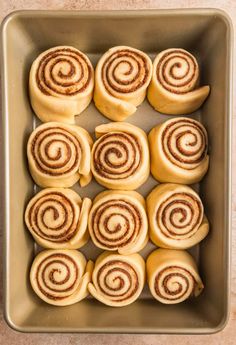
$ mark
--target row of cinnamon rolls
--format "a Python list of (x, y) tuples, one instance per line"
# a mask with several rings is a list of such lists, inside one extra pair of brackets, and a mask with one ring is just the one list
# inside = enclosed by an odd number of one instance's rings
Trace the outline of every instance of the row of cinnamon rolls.
[(81, 113), (89, 104), (93, 98), (96, 107), (102, 114), (114, 121), (123, 121), (129, 116), (134, 114), (147, 95), (149, 101), (154, 108), (161, 113), (175, 115), (192, 113), (201, 106), (209, 94), (210, 86), (199, 87), (199, 67), (196, 58), (184, 49), (168, 49), (158, 54), (153, 63), (147, 54), (137, 49), (125, 46), (120, 46), (109, 49), (100, 59), (96, 67), (95, 74), (92, 64), (87, 56), (77, 49), (69, 46), (58, 46), (41, 53), (32, 64), (29, 81), (29, 87), (31, 103), (36, 114), (42, 122), (57, 121), (72, 124), (75, 116)]
[(179, 117), (164, 122), (153, 128), (148, 137), (143, 130), (129, 123), (121, 122), (113, 122), (101, 125), (95, 128), (95, 134), (97, 138), (94, 144), (92, 139), (88, 132), (81, 127), (57, 122), (51, 122), (38, 126), (32, 133), (28, 141), (27, 153), (30, 171), (35, 182), (42, 187), (70, 187), (80, 180), (80, 186), (85, 186), (90, 182), (93, 175), (97, 182), (108, 189), (133, 190), (141, 186), (148, 178), (151, 170), (152, 175), (160, 182), (167, 182), (187, 184), (192, 184), (200, 181), (207, 172), (209, 163), (208, 146), (208, 138), (206, 130), (200, 122), (189, 118)]
[(57, 306), (64, 306), (76, 303), (87, 297), (89, 293), (95, 298), (106, 305), (116, 307), (120, 307), (128, 305), (137, 300), (141, 293), (147, 280), (151, 293), (155, 299), (162, 303), (169, 304), (179, 303), (192, 296), (198, 296), (201, 292), (203, 288), (203, 284), (197, 270), (196, 264), (190, 254), (185, 251), (158, 249), (151, 253), (147, 259), (146, 263), (140, 254), (122, 255), (116, 253), (104, 252), (97, 258), (95, 265), (91, 260), (87, 261), (84, 255), (80, 252), (76, 250), (60, 249), (52, 249), (40, 252), (35, 258), (32, 265), (30, 273), (30, 278), (31, 284), (36, 294), (45, 302)]
[(136, 191), (121, 191), (109, 190), (99, 193), (93, 201), (86, 197), (82, 200), (80, 196), (73, 190), (62, 188), (46, 188), (35, 195), (29, 202), (25, 211), (25, 222), (29, 231), (40, 246), (45, 248), (60, 249), (77, 249), (83, 247), (88, 241), (90, 236), (95, 246), (104, 250), (114, 251), (126, 255), (141, 251), (146, 245), (149, 239), (158, 247), (176, 249), (187, 249), (197, 244), (205, 238), (209, 230), (209, 225), (202, 202), (198, 194), (190, 187), (178, 184), (160, 184), (152, 190), (145, 201), (144, 197)]

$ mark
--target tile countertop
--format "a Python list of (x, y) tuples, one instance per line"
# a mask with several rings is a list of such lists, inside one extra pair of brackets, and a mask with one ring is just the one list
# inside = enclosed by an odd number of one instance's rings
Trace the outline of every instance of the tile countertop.
[[(232, 214), (232, 265), (231, 310), (230, 319), (228, 324), (224, 330), (218, 334), (202, 336), (180, 335), (106, 335), (62, 334), (64, 335), (54, 334), (23, 334), (15, 332), (8, 327), (3, 319), (2, 310), (2, 292), (0, 288), (0, 344), (9, 345), (17, 344), (38, 345), (44, 344), (51, 345), (61, 344), (65, 345), (70, 344), (97, 345), (102, 344), (104, 345), (113, 343), (126, 345), (134, 343), (138, 345), (145, 344), (151, 345), (166, 344), (174, 341), (175, 345), (200, 344), (206, 343), (209, 345), (218, 344), (222, 344), (226, 345), (235, 344), (236, 328), (236, 179), (233, 175), (232, 188), (233, 197)], [(233, 21), (234, 29), (236, 33), (236, 0), (118, 0), (73, 0), (69, 1), (63, 0), (37, 0), (33, 1), (27, 0), (0, 0), (0, 21), (9, 13), (15, 10), (24, 9), (39, 9), (43, 10), (47, 9), (54, 10), (107, 10), (132, 9), (185, 8), (210, 7), (223, 9), (230, 15)], [(236, 129), (235, 125), (236, 119), (236, 101), (233, 110), (233, 168), (236, 168)], [(234, 96), (236, 93), (236, 81), (234, 75)], [(2, 275), (2, 268), (0, 264), (0, 279)], [(2, 231), (0, 231), (0, 243), (2, 238)], [(236, 65), (236, 53), (234, 59), (234, 65)], [(1, 209), (0, 211), (0, 219), (2, 219)], [(0, 135), (0, 146), (2, 139)], [(3, 284), (0, 284), (1, 289)]]

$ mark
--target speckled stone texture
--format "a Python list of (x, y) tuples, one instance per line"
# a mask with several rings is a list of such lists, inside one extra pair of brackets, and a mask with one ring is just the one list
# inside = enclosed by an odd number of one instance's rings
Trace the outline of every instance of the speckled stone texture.
[[(233, 135), (233, 179), (232, 183), (233, 189), (233, 211), (232, 215), (233, 219), (232, 228), (233, 235), (232, 240), (233, 245), (232, 250), (233, 257), (232, 264), (232, 287), (231, 310), (230, 321), (224, 330), (218, 334), (206, 336), (178, 335), (112, 335), (56, 334), (24, 334), (15, 332), (8, 327), (3, 319), (2, 310), (2, 291), (0, 291), (0, 344), (3, 345), (69, 345), (81, 344), (86, 345), (105, 345), (116, 344), (129, 345), (133, 344), (138, 345), (153, 345), (166, 344), (185, 345), (192, 344), (197, 345), (202, 344), (213, 345), (230, 345), (236, 344), (236, 175), (234, 172), (236, 169), (236, 130), (235, 126), (236, 118), (236, 102), (234, 102), (233, 115), (234, 122)], [(232, 18), (235, 32), (236, 32), (236, 0), (89, 0), (72, 1), (54, 0), (0, 0), (0, 21), (11, 11), (23, 9), (78, 10), (102, 10), (135, 9), (186, 8), (209, 7), (224, 9)], [(234, 95), (236, 95), (236, 75), (234, 75)], [(2, 219), (2, 198), (0, 204), (0, 219)], [(3, 229), (1, 225), (0, 238), (1, 242)], [(2, 268), (0, 264), (0, 279), (2, 275)], [(2, 191), (2, 180), (0, 177), (0, 187)], [(234, 59), (234, 66), (236, 66), (236, 53)], [(0, 146), (2, 140), (0, 133)], [(2, 164), (0, 164), (0, 169), (2, 169)]]

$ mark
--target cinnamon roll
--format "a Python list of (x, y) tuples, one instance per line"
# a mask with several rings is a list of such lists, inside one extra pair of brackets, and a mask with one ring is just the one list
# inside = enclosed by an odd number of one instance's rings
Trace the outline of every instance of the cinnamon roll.
[(123, 123), (115, 122), (98, 126), (95, 130), (95, 134), (98, 139), (94, 144), (92, 150), (92, 158), (91, 169), (94, 176), (98, 183), (110, 189), (125, 190), (132, 190), (137, 188), (143, 184), (148, 178), (150, 169), (149, 153), (147, 137), (144, 131), (137, 127), (128, 123)]
[(193, 55), (183, 49), (175, 48), (168, 49), (158, 54), (154, 61), (152, 79), (147, 93), (148, 99), (152, 106), (158, 111), (165, 114), (176, 115), (185, 114), (189, 114), (197, 110), (201, 106), (208, 96), (210, 91), (210, 86), (205, 86), (199, 87), (199, 67), (197, 61)]
[(42, 187), (70, 187), (80, 180), (80, 185), (83, 186), (87, 185), (90, 181), (92, 176), (90, 169), (90, 152), (92, 144), (92, 140), (87, 131), (80, 127), (55, 122), (51, 122), (37, 127), (32, 133), (28, 141), (27, 152), (29, 167), (32, 177), (37, 184)]
[(94, 101), (96, 106), (101, 113), (113, 121), (123, 121), (129, 116), (135, 113), (137, 106), (142, 103), (146, 95), (147, 88), (151, 79), (152, 71), (152, 63), (149, 57), (141, 51), (127, 46), (118, 46), (110, 49), (102, 56), (97, 65), (95, 73), (95, 84)]
[(30, 279), (31, 285), (36, 294), (45, 302), (57, 306), (64, 306), (73, 304), (78, 302), (85, 298), (88, 294), (88, 284), (91, 280), (93, 265), (92, 261), (86, 262), (84, 255), (76, 250), (58, 250), (53, 249), (49, 250), (45, 250), (39, 253), (35, 258), (32, 265), (30, 273)]
[(208, 138), (206, 130), (200, 122), (189, 118), (179, 117), (180, 118), (171, 119), (163, 123), (152, 129), (149, 135), (149, 140), (151, 159), (151, 172), (156, 179), (161, 182), (169, 182), (187, 184), (192, 184), (200, 181), (206, 173), (209, 165), (208, 144)]
[(176, 184), (160, 184), (147, 196), (147, 207), (150, 229), (150, 238), (157, 246), (165, 248), (184, 249), (191, 247), (198, 243), (206, 237), (209, 231), (209, 224), (204, 212), (203, 205), (199, 196), (194, 190), (187, 186)]
[(192, 296), (197, 297), (203, 290), (204, 286), (198, 272), (196, 264), (190, 254), (185, 251), (179, 250), (158, 249), (151, 253), (146, 262), (147, 276), (150, 291), (154, 298), (160, 302), (166, 304), (176, 304), (182, 302)]
[(121, 254), (125, 255), (137, 252), (144, 248), (148, 240), (148, 223), (145, 209), (146, 207), (144, 198), (139, 193), (132, 191), (106, 191), (99, 194), (94, 200), (89, 216), (88, 226), (91, 238), (94, 244), (98, 247), (106, 250), (117, 251)]
[(145, 263), (142, 257), (138, 254), (131, 254), (126, 256), (107, 252), (104, 252), (97, 258), (92, 275), (92, 281), (88, 286), (89, 291), (92, 296), (101, 302), (109, 306), (118, 307), (129, 305), (137, 299), (141, 293), (145, 282)]
[(58, 46), (45, 51), (39, 55), (33, 63), (30, 71), (29, 84), (29, 91), (32, 108), (42, 122), (57, 121), (59, 122), (74, 123), (74, 116), (80, 114), (89, 104), (92, 98), (94, 83), (94, 71), (91, 63), (87, 56), (77, 49), (70, 46)]
[(88, 214), (92, 204), (90, 199), (86, 198), (82, 200), (78, 194), (72, 190), (61, 188), (47, 188), (35, 195), (28, 204), (25, 213), (25, 221), (28, 229), (31, 233), (38, 244), (42, 247), (56, 249), (76, 249), (81, 247), (88, 241), (89, 235), (87, 231)]

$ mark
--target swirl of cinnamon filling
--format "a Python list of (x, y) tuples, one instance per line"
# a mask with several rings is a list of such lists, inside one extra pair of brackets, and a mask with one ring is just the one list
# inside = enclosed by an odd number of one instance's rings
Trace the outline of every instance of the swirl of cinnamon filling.
[(105, 252), (99, 256), (95, 264), (92, 279), (93, 284), (89, 284), (89, 291), (94, 297), (105, 304), (112, 306), (123, 306), (131, 303), (137, 299), (143, 288), (145, 279), (145, 264), (142, 258), (139, 254), (124, 255), (114, 254), (107, 252)]
[(129, 116), (136, 112), (137, 108), (145, 99), (147, 88), (150, 82), (152, 75), (152, 62), (148, 55), (137, 49), (126, 46), (117, 46), (108, 50), (100, 59), (96, 67), (95, 78), (95, 82), (94, 101), (96, 106), (103, 115), (114, 121), (124, 121)]
[(162, 86), (167, 90), (173, 93), (179, 94), (183, 94), (193, 90), (196, 84), (199, 77), (198, 65), (195, 57), (186, 51), (178, 49), (172, 49), (166, 52), (160, 59), (156, 67), (156, 71), (157, 79)]
[(148, 256), (146, 263), (147, 278), (151, 294), (160, 302), (166, 304), (174, 304), (182, 302), (192, 296), (197, 297), (203, 290), (204, 286), (198, 272), (196, 264), (192, 256), (188, 252), (181, 250), (161, 249), (157, 249)]
[(132, 205), (122, 200), (112, 200), (109, 202), (104, 203), (97, 208), (94, 212), (92, 218), (93, 226), (93, 230), (97, 241), (102, 245), (108, 247), (107, 249), (116, 249), (117, 247), (121, 247), (133, 241), (134, 238), (139, 234), (141, 226), (141, 221), (140, 216), (137, 209)]
[(178, 240), (185, 239), (193, 236), (197, 232), (199, 227), (202, 222), (203, 216), (203, 206), (201, 201), (197, 194), (189, 192), (174, 193), (170, 196), (163, 200), (159, 206), (156, 215), (156, 219), (157, 225), (163, 235), (169, 238)]
[(35, 77), (39, 89), (46, 95), (56, 96), (61, 97), (72, 96), (85, 91), (91, 81), (92, 75), (92, 67), (88, 58), (78, 50), (71, 47), (60, 47), (48, 51), (42, 55), (38, 63)]
[(208, 140), (207, 133), (203, 125), (199, 122), (192, 119), (182, 118), (177, 119), (179, 120), (170, 120), (162, 132), (161, 140), (162, 146), (163, 151), (167, 159), (173, 164), (181, 168), (189, 170), (194, 169), (200, 165), (205, 158), (207, 154), (208, 146)]
[(92, 263), (90, 262), (88, 266), (85, 258), (83, 254), (76, 250), (54, 250), (45, 250), (39, 253), (35, 258), (31, 267), (30, 276), (31, 285), (37, 295), (46, 302), (53, 305), (60, 306), (70, 305), (75, 303), (86, 297), (88, 293), (87, 286), (91, 277), (90, 267)]
[(128, 192), (106, 191), (97, 196), (98, 200), (95, 200), (89, 216), (89, 229), (91, 237), (95, 245), (103, 249), (112, 250), (117, 250), (122, 254), (126, 254), (140, 251), (146, 243), (147, 238), (148, 226), (144, 205), (145, 204), (144, 200), (137, 200), (142, 196), (135, 192)]
[(145, 85), (150, 75), (150, 65), (147, 59), (146, 55), (139, 51), (132, 49), (119, 49), (111, 52), (103, 63), (102, 70), (102, 79), (105, 87), (108, 93), (117, 98), (119, 94), (126, 94), (132, 92), (134, 92)]
[(99, 269), (97, 276), (97, 286), (101, 292), (109, 299), (113, 301), (120, 302), (128, 299), (132, 297), (136, 293), (138, 286), (138, 279), (137, 274), (134, 268), (129, 264), (127, 262), (117, 261), (114, 260), (107, 263)]
[(207, 218), (204, 214), (204, 208), (201, 199), (195, 191), (189, 187), (184, 185), (167, 183), (158, 185), (148, 196), (146, 200), (150, 227), (150, 237), (154, 243), (160, 247), (167, 248), (185, 249), (193, 246), (198, 243), (206, 237), (209, 231), (209, 224)]
[(154, 60), (153, 65), (153, 73), (151, 82), (149, 86), (147, 95), (150, 103), (154, 108), (156, 110), (164, 114), (177, 115), (181, 115), (190, 114), (200, 108), (210, 93), (210, 85), (199, 86), (200, 74), (198, 63), (195, 57), (186, 50), (179, 48), (172, 48), (163, 51), (158, 54)]
[(39, 290), (48, 298), (54, 300), (58, 300), (66, 298), (72, 294), (75, 290), (76, 283), (79, 276), (79, 272), (78, 267), (74, 259), (67, 255), (62, 253), (58, 253), (56, 254), (52, 254), (39, 263), (37, 270), (35, 279), (36, 279)]
[(135, 173), (138, 168), (140, 164), (142, 152), (138, 142), (136, 138), (132, 135), (128, 133), (114, 132), (106, 134), (99, 139), (95, 144), (93, 152), (94, 167), (97, 173), (103, 177), (114, 180), (120, 179), (124, 179), (130, 176)]
[(157, 274), (155, 278), (155, 289), (156, 295), (160, 300), (165, 301), (165, 300), (177, 303), (180, 300), (189, 298), (193, 294), (195, 287), (196, 282), (191, 272), (186, 269), (182, 267), (174, 266), (169, 266), (171, 267), (166, 267)]
[(31, 151), (32, 156), (38, 169), (43, 173), (52, 176), (58, 176), (78, 171), (80, 163), (81, 155), (81, 146), (79, 141), (73, 134), (62, 127), (52, 127), (50, 128), (46, 128), (38, 131), (33, 140)]
[(46, 248), (63, 249), (77, 249), (83, 246), (88, 241), (87, 222), (89, 213), (91, 206), (91, 200), (87, 198), (81, 199), (79, 195), (71, 189), (61, 188), (46, 188), (37, 193), (29, 202), (26, 208), (25, 215), (25, 222), (29, 231), (30, 231), (37, 243), (41, 246)]
[(84, 185), (90, 181), (90, 151), (91, 139), (86, 131), (81, 127), (57, 123), (58, 122), (49, 122), (51, 123), (44, 124), (35, 129), (28, 140), (27, 152), (29, 163), (31, 173), (36, 183), (43, 187), (70, 187), (81, 178)]
[(149, 175), (150, 168), (149, 157), (149, 153), (147, 137), (144, 131), (137, 127), (128, 123), (113, 122), (96, 127), (95, 132), (98, 139), (94, 144), (92, 151), (92, 156), (91, 169), (96, 180), (101, 184), (109, 189), (130, 190), (136, 189), (146, 181)]
[(178, 117), (180, 118), (171, 119), (153, 128), (149, 134), (149, 139), (151, 159), (151, 171), (154, 177), (160, 182), (168, 182), (184, 184), (193, 184), (199, 182), (207, 172), (209, 166), (208, 143), (208, 137), (205, 127), (199, 122), (190, 118)]
[(74, 236), (77, 231), (79, 216), (79, 212), (77, 212), (75, 203), (74, 203), (62, 192), (49, 190), (48, 192), (40, 196), (36, 196), (29, 206), (26, 211), (27, 217), (27, 222), (29, 227), (31, 231), (41, 238), (49, 241), (54, 242), (60, 243), (67, 242)]

